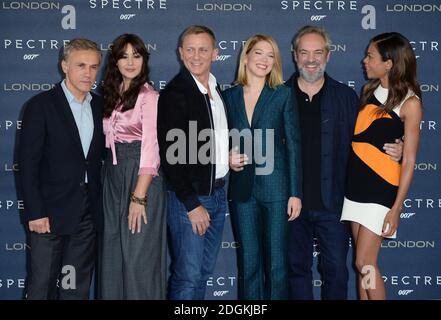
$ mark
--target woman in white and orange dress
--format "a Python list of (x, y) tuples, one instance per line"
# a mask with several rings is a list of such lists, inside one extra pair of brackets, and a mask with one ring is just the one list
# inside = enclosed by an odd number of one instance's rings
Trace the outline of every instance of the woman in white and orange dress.
[[(416, 77), (416, 58), (408, 40), (399, 33), (392, 32), (378, 35), (370, 41), (366, 56), (363, 61), (369, 81), (364, 87), (361, 99), (362, 107), (358, 115), (352, 143), (352, 148), (348, 168), (348, 180), (341, 221), (350, 221), (355, 246), (356, 264), (358, 275), (358, 290), (360, 299), (386, 299), (384, 283), (377, 262), (379, 252), (383, 238), (395, 238), (400, 216), (401, 209), (412, 180), (419, 138), (419, 127), (422, 116), (421, 93)], [(383, 145), (404, 137), (403, 157), (401, 164), (391, 159), (383, 150)]]

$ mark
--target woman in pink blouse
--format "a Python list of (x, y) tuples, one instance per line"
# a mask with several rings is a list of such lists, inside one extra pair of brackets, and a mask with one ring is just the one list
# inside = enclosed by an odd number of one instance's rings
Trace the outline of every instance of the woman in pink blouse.
[(143, 42), (138, 36), (131, 34), (123, 34), (114, 40), (109, 51), (104, 78), (104, 97), (105, 101), (103, 127), (106, 138), (107, 155), (104, 166), (103, 177), (104, 230), (100, 251), (99, 297), (103, 299), (164, 299), (166, 288), (166, 245), (165, 194), (164, 183), (159, 170), (160, 161), (156, 130), (157, 107), (158, 93), (148, 83), (148, 61), (149, 55)]

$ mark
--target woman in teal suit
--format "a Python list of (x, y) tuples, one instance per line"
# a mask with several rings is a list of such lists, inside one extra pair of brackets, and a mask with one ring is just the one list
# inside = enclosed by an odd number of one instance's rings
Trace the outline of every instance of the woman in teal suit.
[(237, 85), (223, 92), (227, 107), (231, 141), (230, 164), (230, 191), (232, 223), (239, 245), (238, 256), (239, 286), (238, 299), (287, 299), (287, 261), (288, 221), (294, 219), (299, 215), (301, 207), (301, 178), (299, 129), (297, 107), (293, 102), (290, 89), (283, 85), (281, 61), (279, 49), (274, 39), (266, 35), (255, 35), (247, 40), (240, 57)]

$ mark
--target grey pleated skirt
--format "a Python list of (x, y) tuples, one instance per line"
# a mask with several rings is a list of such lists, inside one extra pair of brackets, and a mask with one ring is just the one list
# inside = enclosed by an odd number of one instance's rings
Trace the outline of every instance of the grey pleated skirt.
[(146, 211), (147, 215), (147, 225), (142, 223), (141, 232), (132, 234), (128, 227), (128, 210), (130, 202), (129, 198), (135, 187), (138, 176), (141, 142), (116, 143), (117, 165), (112, 165), (112, 153), (108, 148), (103, 170), (104, 230), (101, 239), (99, 249), (98, 297), (102, 299), (166, 299), (166, 272), (167, 264), (165, 184), (161, 173), (154, 178), (148, 190)]

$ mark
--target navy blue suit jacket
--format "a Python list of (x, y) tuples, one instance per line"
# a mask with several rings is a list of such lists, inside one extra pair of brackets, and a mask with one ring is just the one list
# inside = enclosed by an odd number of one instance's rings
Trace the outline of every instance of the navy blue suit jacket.
[[(340, 213), (341, 211), (345, 192), (347, 165), (355, 123), (360, 103), (357, 95), (354, 90), (330, 77), (325, 73), (326, 80), (321, 102), (321, 191), (324, 204), (327, 210)], [(297, 80), (299, 74), (295, 74), (284, 84), (293, 89), (293, 95), (295, 95), (295, 90), (292, 82)]]
[(87, 157), (84, 155), (78, 130), (70, 106), (59, 83), (52, 89), (34, 96), (25, 107), (22, 122), (22, 128), (18, 147), (19, 167), (19, 173), (24, 202), (24, 218), (25, 222), (45, 217), (49, 218), (51, 233), (56, 234), (69, 234), (73, 232), (79, 223), (83, 213), (84, 197), (84, 179), (87, 170), (89, 197), (89, 207), (98, 231), (102, 228), (101, 168), (104, 150), (104, 137), (102, 123), (102, 98), (92, 93), (91, 105), (94, 123), (94, 131)]

